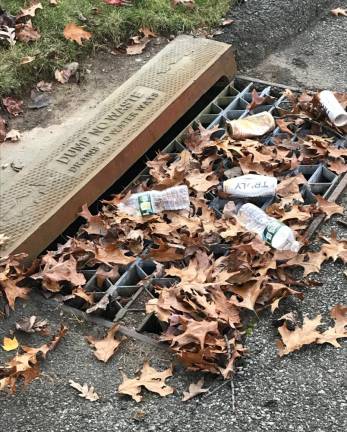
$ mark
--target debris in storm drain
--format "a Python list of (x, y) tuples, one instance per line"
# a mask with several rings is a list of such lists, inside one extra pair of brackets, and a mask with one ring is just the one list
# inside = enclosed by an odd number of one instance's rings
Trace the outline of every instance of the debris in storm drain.
[[(203, 112), (196, 121), (151, 161), (147, 162), (148, 167), (124, 193), (103, 202), (98, 214), (92, 215), (85, 206), (80, 214), (86, 221), (74, 238), (41, 257), (38, 269), (27, 275), (24, 281), (32, 279), (39, 281), (44, 291), (56, 294), (63, 291), (65, 302), (110, 321), (121, 318), (137, 328), (139, 321), (131, 321), (137, 313), (142, 315), (143, 304), (147, 302), (146, 311), (158, 320), (147, 327), (153, 333), (161, 333), (160, 340), (169, 344), (171, 349), (190, 370), (199, 370), (219, 374), (227, 379), (233, 376), (237, 359), (244, 355), (244, 333), (247, 329), (247, 311), (260, 313), (267, 306), (274, 312), (288, 295), (303, 299), (302, 287), (314, 284), (306, 276), (319, 271), (322, 263), (330, 259), (347, 261), (347, 243), (333, 236), (323, 239), (323, 244), (314, 252), (307, 252), (306, 229), (316, 216), (342, 213), (342, 207), (326, 199), (339, 180), (338, 174), (346, 171), (347, 150), (340, 145), (341, 135), (339, 128), (332, 124), (316, 98), (305, 93), (299, 96), (287, 91), (279, 98), (272, 97), (270, 89), (265, 89), (256, 97), (251, 85), (238, 91), (230, 84)], [(297, 254), (272, 248), (250, 229), (243, 226), (236, 213), (244, 204), (256, 207), (260, 217), (276, 221), (276, 228), (286, 226), (296, 239), (290, 237), (290, 243), (295, 246), (297, 241), (305, 247)], [(187, 209), (165, 210), (147, 216), (139, 214), (139, 203), (134, 206), (135, 215), (124, 211), (124, 204), (132, 194), (158, 192), (182, 185), (187, 191)], [(234, 139), (224, 133), (227, 120), (238, 119), (268, 111), (279, 126), (255, 139)], [(247, 176), (272, 179), (271, 192), (255, 196), (233, 196), (222, 191), (223, 182), (234, 176)], [(139, 400), (141, 385), (138, 379), (126, 379), (121, 391)], [(19, 266), (5, 262), (3, 267), (6, 278), (15, 286), (20, 281)], [(304, 274), (293, 277), (292, 268), (301, 268)], [(11, 293), (11, 286), (8, 281), (4, 291)]]

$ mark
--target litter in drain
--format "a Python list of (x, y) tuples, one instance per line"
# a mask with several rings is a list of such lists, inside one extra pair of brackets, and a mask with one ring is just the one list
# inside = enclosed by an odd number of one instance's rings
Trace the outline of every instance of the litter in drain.
[[(89, 316), (101, 317), (111, 322), (121, 322), (126, 326), (134, 328), (141, 332), (160, 334), (165, 328), (165, 324), (159, 321), (153, 313), (146, 314), (145, 305), (152, 298), (157, 298), (157, 287), (170, 286), (178, 281), (174, 278), (163, 278), (156, 263), (147, 257), (146, 246), (133, 263), (128, 266), (119, 266), (119, 275), (115, 278), (105, 277), (101, 282), (96, 270), (85, 269), (83, 272), (87, 280), (84, 289), (87, 293), (93, 293), (95, 304), (88, 308), (83, 300), (79, 298), (63, 298), (65, 304), (86, 311)], [(265, 99), (272, 101), (256, 107), (253, 111), (247, 108), (252, 99), (252, 91), (255, 87), (259, 88), (259, 84), (253, 83), (243, 86), (235, 82), (226, 87), (200, 114), (190, 125), (186, 128), (168, 145), (161, 152), (170, 156), (172, 160), (177, 159), (179, 153), (185, 149), (184, 139), (190, 127), (195, 130), (201, 125), (206, 129), (216, 128), (215, 135), (220, 137), (224, 134), (225, 121), (240, 118), (265, 111), (271, 112), (275, 118), (281, 116), (281, 110), (288, 107), (289, 101), (275, 88), (267, 86), (262, 89), (260, 95), (272, 97)], [(302, 162), (291, 174), (301, 173), (308, 182), (299, 189), (306, 205), (316, 202), (315, 195), (319, 194), (327, 198), (331, 196), (342, 175), (338, 176), (322, 163), (308, 165)], [(227, 201), (220, 198), (216, 191), (206, 193), (205, 198), (218, 217), (222, 215), (223, 207)], [(150, 186), (151, 177), (147, 167), (125, 188), (124, 192), (134, 189), (139, 185), (145, 183)], [(219, 243), (210, 245), (210, 252), (216, 258), (227, 254), (229, 248), (227, 244)], [(273, 146), (277, 138), (282, 136), (281, 128), (276, 128), (273, 132), (261, 138), (261, 142), (266, 145)], [(320, 126), (320, 132), (329, 137), (337, 147), (341, 141), (341, 136), (333, 131)], [(273, 198), (257, 198), (254, 203), (265, 209), (273, 203)], [(290, 141), (295, 144), (299, 139), (305, 124), (299, 128), (293, 129)], [(226, 159), (224, 168), (233, 168)]]

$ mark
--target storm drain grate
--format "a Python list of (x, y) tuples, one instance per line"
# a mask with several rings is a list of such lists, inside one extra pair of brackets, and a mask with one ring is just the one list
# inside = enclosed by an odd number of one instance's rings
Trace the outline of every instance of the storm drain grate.
[[(146, 248), (142, 253), (135, 262), (127, 267), (120, 268), (120, 274), (117, 280), (106, 279), (99, 285), (96, 270), (85, 270), (84, 274), (87, 280), (85, 287), (86, 292), (92, 292), (99, 308), (92, 307), (87, 310), (87, 314), (92, 320), (92, 316), (101, 317), (111, 322), (121, 322), (127, 326), (135, 328), (138, 332), (161, 333), (164, 328), (164, 324), (158, 321), (154, 314), (146, 314), (145, 307), (146, 302), (156, 296), (156, 287), (170, 286), (178, 281), (174, 278), (159, 278), (156, 263), (146, 258)], [(225, 132), (225, 125), (226, 121), (245, 117), (265, 111), (271, 112), (274, 117), (281, 117), (281, 108), (288, 108), (289, 103), (284, 96), (278, 96), (279, 92), (276, 87), (268, 86), (262, 88), (260, 96), (272, 96), (272, 102), (257, 107), (251, 111), (247, 108), (252, 99), (252, 91), (255, 87), (259, 90), (259, 83), (252, 82), (243, 87), (234, 82), (226, 87), (211, 103), (207, 105), (193, 122), (187, 127), (168, 145), (163, 149), (161, 153), (170, 154), (174, 160), (179, 152), (185, 149), (184, 140), (189, 128), (197, 129), (200, 124), (207, 129), (216, 128), (216, 136), (221, 137)], [(292, 171), (292, 174), (302, 173), (308, 183), (302, 187), (301, 192), (305, 204), (315, 203), (315, 194), (330, 197), (340, 178), (323, 164), (316, 165), (302, 165)], [(212, 192), (207, 192), (206, 197), (210, 206), (220, 216), (226, 202)], [(149, 171), (146, 167), (124, 190), (125, 192), (144, 182), (148, 183), (150, 179)], [(283, 133), (277, 127), (273, 132), (262, 138), (262, 142), (270, 146), (274, 144), (274, 139)], [(211, 246), (211, 252), (216, 256), (221, 256), (227, 253), (229, 245), (220, 244)], [(320, 126), (324, 135), (330, 137), (335, 145), (339, 145), (340, 136), (329, 129), (324, 129)], [(83, 308), (83, 300), (70, 299), (65, 303), (76, 308)], [(273, 200), (266, 198), (261, 200), (257, 199), (256, 204), (264, 209), (271, 204)], [(300, 139), (300, 128), (294, 130), (291, 139), (294, 142)]]

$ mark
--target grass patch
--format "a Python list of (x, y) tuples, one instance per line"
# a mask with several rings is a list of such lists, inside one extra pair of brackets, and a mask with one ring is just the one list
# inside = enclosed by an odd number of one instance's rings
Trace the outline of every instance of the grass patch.
[[(115, 46), (137, 32), (140, 27), (145, 26), (160, 34), (170, 34), (180, 32), (187, 32), (202, 26), (211, 27), (217, 24), (230, 7), (230, 0), (196, 0), (197, 6), (193, 11), (180, 7), (173, 9), (170, 4), (170, 0), (134, 0), (134, 7), (115, 7), (104, 3), (100, 0), (60, 0), (58, 6), (51, 7), (48, 0), (41, 0), (43, 10), (37, 10), (37, 16), (32, 19), (33, 25), (40, 32), (41, 37), (37, 42), (26, 44), (19, 42), (11, 49), (3, 42), (0, 46), (0, 95), (14, 94), (18, 95), (34, 83), (42, 79), (52, 80), (55, 69), (69, 62), (81, 59), (102, 46), (107, 45)], [(65, 25), (72, 21), (93, 33), (92, 39), (81, 47), (74, 43), (64, 39), (63, 32)], [(16, 15), (23, 6), (30, 3), (23, 0), (0, 0), (0, 7), (11, 13)], [(34, 56), (35, 60), (31, 63), (24, 65), (20, 65), (20, 60), (26, 56)], [(78, 19), (81, 15), (87, 19), (84, 23)], [(99, 10), (98, 14), (92, 13), (96, 6)]]

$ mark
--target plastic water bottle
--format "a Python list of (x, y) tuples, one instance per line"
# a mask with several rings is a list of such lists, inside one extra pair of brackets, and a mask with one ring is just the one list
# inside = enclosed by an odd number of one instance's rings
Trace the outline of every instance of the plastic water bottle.
[(276, 192), (277, 182), (277, 178), (270, 176), (259, 175), (253, 174), (249, 174), (229, 179), (223, 182), (223, 191), (235, 197), (242, 198), (256, 197), (265, 196), (274, 196)]
[(155, 190), (132, 194), (130, 197), (118, 205), (119, 210), (122, 212), (134, 215), (138, 215), (147, 216), (167, 210), (165, 211), (189, 209), (190, 205), (189, 191), (186, 185), (172, 187), (161, 191)]
[(280, 250), (289, 250), (294, 252), (298, 252), (301, 246), (301, 245), (295, 238), (293, 231), (287, 226), (276, 219), (267, 215), (264, 211), (251, 203), (248, 203), (241, 206), (238, 212), (238, 217), (241, 224), (250, 231), (258, 234), (264, 241), (275, 249)]

